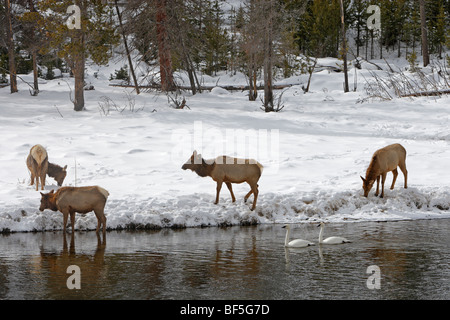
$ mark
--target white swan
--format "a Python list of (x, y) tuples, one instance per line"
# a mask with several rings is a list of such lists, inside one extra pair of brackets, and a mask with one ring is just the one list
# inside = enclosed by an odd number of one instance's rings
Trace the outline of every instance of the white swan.
[(321, 227), (319, 235), (319, 244), (339, 244), (348, 243), (352, 242), (346, 239), (347, 238), (332, 236), (333, 237), (329, 237), (323, 240), (323, 234), (324, 224), (322, 221), (318, 226), (320, 226)]
[(301, 239), (297, 239), (290, 241), (289, 242), (290, 236), (290, 225), (285, 225), (281, 228), (286, 228), (287, 230), (286, 236), (285, 239), (285, 247), (294, 247), (298, 248), (301, 247), (305, 247), (314, 245), (314, 243), (312, 243), (306, 240)]

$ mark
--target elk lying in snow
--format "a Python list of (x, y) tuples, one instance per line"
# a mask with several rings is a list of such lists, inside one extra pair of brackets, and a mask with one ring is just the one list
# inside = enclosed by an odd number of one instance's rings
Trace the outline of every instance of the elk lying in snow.
[(38, 190), (39, 180), (40, 179), (41, 186), (41, 190), (44, 190), (46, 176), (48, 168), (48, 156), (46, 151), (44, 147), (38, 144), (31, 148), (28, 156), (26, 162), (28, 168), (31, 173), (31, 181), (30, 185), (33, 185), (36, 179), (36, 191)]
[(104, 209), (109, 193), (108, 191), (98, 186), (90, 186), (86, 187), (62, 187), (55, 192), (53, 190), (47, 194), (41, 193), (41, 204), (39, 210), (42, 211), (49, 209), (55, 211), (60, 211), (63, 215), (63, 228), (66, 232), (66, 226), (69, 214), (71, 219), (72, 232), (74, 231), (75, 219), (75, 213), (87, 213), (91, 211), (94, 211), (98, 221), (96, 232), (98, 232), (102, 224), (103, 226), (103, 234), (106, 230), (106, 218), (104, 214)]
[(257, 183), (262, 173), (263, 166), (255, 160), (251, 159), (241, 159), (225, 156), (220, 156), (212, 160), (204, 160), (195, 150), (189, 159), (182, 167), (183, 170), (189, 169), (196, 172), (199, 176), (204, 177), (209, 176), (217, 183), (215, 204), (218, 204), (219, 200), (219, 194), (223, 183), (226, 184), (231, 194), (232, 200), (234, 203), (236, 200), (232, 188), (232, 183), (241, 183), (246, 182), (250, 185), (251, 189), (244, 198), (245, 203), (252, 193), (255, 196), (251, 210), (254, 210), (256, 205), (258, 194), (258, 185)]
[(62, 185), (67, 173), (66, 168), (67, 170), (67, 165), (62, 168), (59, 165), (53, 164), (49, 162), (48, 165), (47, 175), (55, 179), (58, 185), (58, 186), (62, 186)]
[(382, 181), (382, 188), (380, 197), (383, 198), (384, 194), (384, 185), (387, 173), (387, 172), (392, 171), (393, 175), (393, 181), (390, 189), (393, 190), (398, 174), (397, 169), (399, 166), (404, 176), (404, 188), (407, 188), (407, 171), (405, 162), (406, 158), (406, 151), (404, 147), (399, 144), (392, 144), (376, 151), (373, 155), (372, 159), (366, 172), (366, 178), (360, 177), (363, 181), (364, 196), (367, 197), (376, 179), (377, 181), (377, 187), (375, 195), (378, 197), (380, 176)]

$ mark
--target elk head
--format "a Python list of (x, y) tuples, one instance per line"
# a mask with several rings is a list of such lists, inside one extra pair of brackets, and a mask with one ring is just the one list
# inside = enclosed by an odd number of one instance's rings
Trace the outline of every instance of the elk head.
[(368, 197), (368, 195), (373, 186), (375, 180), (367, 180), (360, 176), (363, 182), (364, 197)]
[(44, 209), (49, 209), (53, 211), (57, 211), (56, 202), (56, 198), (54, 192), (54, 190), (52, 190), (47, 194), (45, 194), (41, 192), (41, 202), (39, 210), (42, 211), (46, 210)]

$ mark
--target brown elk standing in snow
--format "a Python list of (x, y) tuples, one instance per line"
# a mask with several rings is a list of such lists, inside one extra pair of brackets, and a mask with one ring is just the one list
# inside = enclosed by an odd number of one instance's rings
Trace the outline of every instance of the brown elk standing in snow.
[(55, 179), (57, 183), (58, 186), (62, 186), (62, 185), (67, 173), (66, 168), (67, 170), (67, 165), (63, 167), (58, 166), (60, 165), (53, 164), (49, 162), (48, 164), (48, 168), (47, 175)]
[(75, 219), (75, 213), (87, 213), (91, 211), (94, 211), (98, 221), (96, 232), (98, 232), (102, 224), (103, 226), (103, 234), (106, 230), (106, 218), (104, 214), (104, 209), (109, 193), (108, 191), (98, 186), (90, 186), (86, 187), (63, 187), (54, 192), (54, 190), (46, 194), (41, 193), (41, 204), (39, 210), (42, 211), (49, 209), (53, 211), (60, 211), (63, 215), (63, 228), (66, 232), (66, 226), (69, 214), (71, 219), (72, 232), (74, 231)]
[(386, 178), (387, 172), (392, 171), (393, 175), (393, 181), (390, 189), (393, 189), (398, 175), (397, 168), (399, 166), (404, 176), (404, 188), (407, 188), (407, 171), (405, 162), (406, 160), (406, 151), (404, 147), (399, 144), (392, 144), (376, 151), (373, 155), (372, 159), (366, 172), (366, 178), (360, 177), (363, 181), (364, 196), (367, 197), (376, 179), (377, 181), (377, 187), (375, 195), (378, 197), (380, 176), (382, 181), (382, 188), (380, 197), (383, 198), (384, 194), (384, 185)]
[(31, 148), (28, 156), (26, 162), (28, 168), (31, 173), (31, 181), (30, 185), (33, 185), (36, 179), (36, 191), (38, 190), (39, 180), (40, 179), (41, 186), (41, 190), (44, 190), (46, 176), (48, 168), (48, 156), (46, 151), (44, 147), (38, 144)]
[(182, 167), (183, 170), (189, 169), (195, 172), (202, 177), (210, 176), (217, 183), (215, 204), (218, 204), (219, 200), (219, 194), (223, 183), (226, 184), (230, 192), (233, 202), (236, 201), (232, 188), (232, 183), (241, 183), (246, 182), (250, 185), (251, 189), (244, 198), (245, 203), (252, 193), (255, 196), (251, 210), (254, 210), (256, 205), (258, 194), (258, 185), (257, 183), (262, 173), (263, 166), (255, 160), (251, 159), (241, 159), (225, 156), (220, 156), (214, 159), (205, 161), (195, 150), (192, 155)]

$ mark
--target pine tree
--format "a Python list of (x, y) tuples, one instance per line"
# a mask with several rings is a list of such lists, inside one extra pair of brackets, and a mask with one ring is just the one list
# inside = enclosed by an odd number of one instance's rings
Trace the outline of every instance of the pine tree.
[(257, 90), (257, 83), (258, 73), (263, 64), (263, 47), (260, 20), (262, 16), (261, 9), (257, 0), (247, 0), (244, 11), (245, 13), (245, 22), (241, 30), (241, 35), (239, 45), (242, 58), (242, 67), (247, 75), (249, 84), (249, 101), (255, 101), (258, 95)]
[(175, 90), (175, 85), (173, 77), (173, 73), (171, 52), (171, 48), (167, 30), (169, 25), (167, 14), (167, 0), (156, 0), (156, 26), (158, 46), (159, 61), (160, 65), (161, 89), (166, 92)]
[(437, 50), (439, 55), (439, 59), (442, 59), (442, 55), (443, 47), (446, 41), (446, 27), (445, 20), (446, 18), (445, 11), (443, 3), (439, 6), (439, 11), (436, 18), (436, 25), (434, 35), (434, 41), (437, 47)]
[(224, 25), (223, 14), (218, 1), (214, 0), (215, 1), (206, 1), (204, 11), (205, 11), (203, 39), (204, 47), (202, 51), (204, 56), (203, 59), (205, 63), (205, 72), (209, 75), (216, 74), (221, 69), (226, 68), (228, 53), (229, 40), (227, 30), (222, 26)]
[(45, 46), (45, 39), (44, 35), (40, 31), (38, 27), (38, 22), (41, 18), (36, 6), (37, 1), (33, 0), (27, 0), (27, 5), (28, 11), (24, 12), (20, 19), (22, 23), (23, 32), (22, 33), (22, 39), (21, 43), (24, 48), (29, 51), (32, 57), (33, 73), (33, 96), (37, 95), (39, 91), (38, 78), (38, 68), (37, 63), (39, 50)]
[(425, 8), (425, 0), (419, 0), (419, 4), (421, 21), (421, 36), (422, 46), (423, 66), (425, 67), (429, 64), (429, 60), (428, 39), (426, 22), (427, 18)]
[(9, 66), (10, 84), (10, 92), (13, 93), (18, 92), (17, 83), (16, 69), (15, 62), (15, 47), (13, 37), (12, 17), (11, 6), (10, 0), (5, 0), (5, 9), (6, 31), (6, 40), (8, 51)]
[[(84, 98), (84, 81), (85, 63), (87, 58), (92, 59), (94, 63), (101, 64), (106, 64), (110, 58), (109, 45), (117, 43), (119, 38), (110, 22), (110, 8), (100, 0), (79, 0), (75, 1), (67, 0), (58, 1), (54, 0), (41, 0), (38, 4), (38, 11), (40, 11), (42, 17), (39, 21), (39, 26), (43, 29), (50, 44), (47, 51), (53, 50), (57, 51), (58, 56), (65, 59), (73, 74), (75, 79), (75, 86), (73, 103), (75, 111), (79, 111), (84, 110), (85, 103)], [(74, 4), (80, 9), (80, 28), (69, 29), (67, 23), (67, 9)]]
[(356, 36), (355, 40), (356, 48), (356, 56), (359, 57), (360, 55), (360, 47), (364, 46), (363, 32), (367, 27), (367, 21), (368, 17), (367, 10), (367, 2), (363, 0), (355, 0), (354, 4), (353, 2), (355, 12), (354, 17), (354, 28), (356, 28)]

